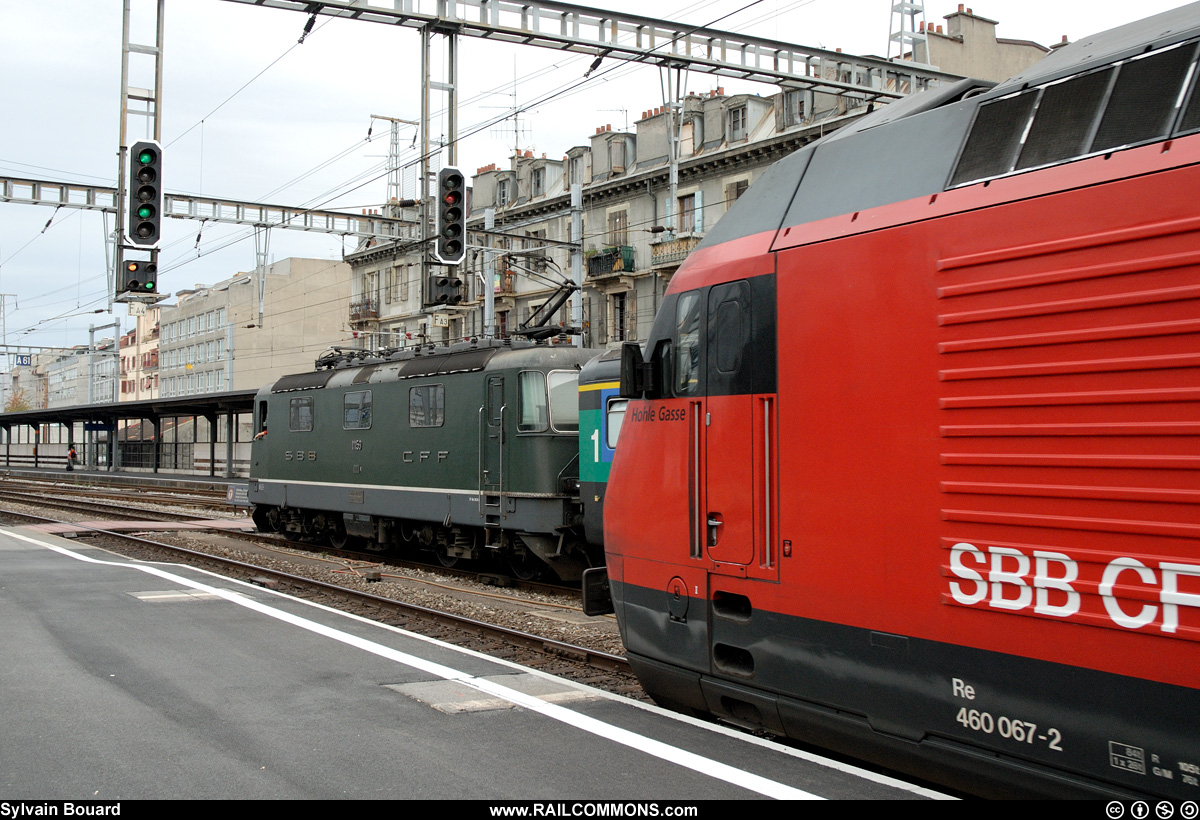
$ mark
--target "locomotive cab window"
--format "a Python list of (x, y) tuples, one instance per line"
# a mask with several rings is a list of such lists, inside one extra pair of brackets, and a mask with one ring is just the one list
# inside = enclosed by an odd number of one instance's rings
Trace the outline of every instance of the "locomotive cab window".
[(426, 427), (441, 427), (444, 423), (445, 404), (444, 385), (440, 384), (412, 386), (409, 391), (409, 426), (417, 428)]
[(290, 399), (289, 406), (289, 431), (294, 432), (309, 432), (313, 430), (314, 422), (314, 402), (312, 396), (308, 397), (299, 397)]
[(344, 412), (343, 427), (347, 430), (370, 429), (372, 425), (372, 391), (355, 391), (344, 394)]
[(551, 428), (558, 432), (578, 432), (579, 425), (578, 402), (578, 371), (551, 371), (548, 375), (538, 371), (522, 371), (518, 376), (519, 411), (518, 416), (518, 432), (544, 432)]
[(541, 432), (548, 429), (549, 419), (549, 404), (546, 391), (544, 374), (538, 371), (525, 371), (518, 374), (518, 393), (519, 399), (518, 432)]
[(701, 297), (699, 292), (692, 292), (681, 295), (676, 307), (674, 362), (673, 394), (677, 396), (695, 395), (702, 390), (701, 351)]
[(579, 432), (578, 380), (578, 371), (551, 371), (548, 375), (551, 423), (554, 429), (560, 432)]

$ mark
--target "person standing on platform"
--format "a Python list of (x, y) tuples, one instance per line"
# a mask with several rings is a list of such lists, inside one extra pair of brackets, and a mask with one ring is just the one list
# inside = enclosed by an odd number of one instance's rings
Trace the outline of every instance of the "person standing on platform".
[(69, 449), (67, 454), (66, 471), (73, 471), (74, 469), (73, 464), (77, 457), (76, 449), (72, 446)]

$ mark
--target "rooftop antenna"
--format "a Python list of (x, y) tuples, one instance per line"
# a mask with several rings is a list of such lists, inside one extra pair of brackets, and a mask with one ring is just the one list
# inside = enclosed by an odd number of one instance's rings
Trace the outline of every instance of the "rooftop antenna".
[(628, 108), (615, 108), (613, 109), (598, 109), (598, 112), (611, 112), (622, 113), (624, 121), (624, 131), (629, 132), (629, 127)]
[[(520, 154), (521, 150), (520, 146), (522, 134), (528, 134), (530, 129), (520, 126), (520, 112), (517, 100), (517, 72), (516, 57), (514, 56), (513, 80), (512, 92), (506, 95), (512, 98), (512, 106), (481, 106), (485, 108), (502, 108), (512, 111), (512, 125), (499, 124), (495, 127), (499, 133), (507, 134), (508, 127), (512, 127), (513, 139), (513, 154)], [(505, 120), (511, 119), (506, 116)]]

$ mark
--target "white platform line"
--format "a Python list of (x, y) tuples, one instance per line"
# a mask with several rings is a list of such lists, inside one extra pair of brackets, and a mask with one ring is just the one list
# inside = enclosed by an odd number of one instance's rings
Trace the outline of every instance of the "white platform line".
[(762, 795), (780, 799), (824, 799), (815, 795), (609, 724), (451, 667), (418, 657), (275, 608), (237, 593), (191, 580), (153, 565), (107, 561), (80, 554), (68, 549), (9, 530), (13, 537), (83, 562), (139, 571), (223, 598), (232, 603), (322, 636), (447, 680), (455, 681), (581, 730)]

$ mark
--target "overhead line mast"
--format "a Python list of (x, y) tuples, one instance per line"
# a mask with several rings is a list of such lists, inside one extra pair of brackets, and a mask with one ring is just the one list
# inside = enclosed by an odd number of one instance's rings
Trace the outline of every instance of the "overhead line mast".
[[(119, 131), (119, 165), (113, 262), (109, 272), (109, 310), (114, 302), (155, 302), (159, 300), (157, 293), (157, 275), (163, 200), (162, 192), (161, 113), (164, 31), (164, 0), (154, 0), (154, 45), (131, 43), (131, 0), (123, 0), (121, 88), (121, 111)], [(152, 88), (131, 87), (131, 55), (147, 56), (152, 62)], [(129, 123), (133, 116), (144, 118), (147, 134), (133, 143), (136, 152), (130, 150)], [(144, 111), (134, 106), (144, 104)]]
[(850, 95), (867, 100), (898, 98), (940, 82), (958, 80), (957, 76), (922, 65), (847, 54), (688, 24), (545, 0), (386, 0), (339, 0), (317, 4), (304, 0), (224, 0), (246, 4), (422, 29), (430, 27), (442, 33), (452, 30), (459, 35), (593, 55), (601, 58), (684, 67), (688, 70), (839, 95)]

